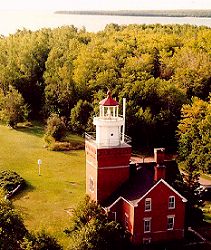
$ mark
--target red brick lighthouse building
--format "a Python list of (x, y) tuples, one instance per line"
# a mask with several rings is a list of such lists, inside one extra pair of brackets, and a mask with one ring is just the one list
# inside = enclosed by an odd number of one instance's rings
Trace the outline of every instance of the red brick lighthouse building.
[(99, 116), (94, 117), (93, 123), (96, 127), (96, 134), (86, 134), (86, 141), (85, 145), (86, 157), (86, 193), (94, 200), (101, 204), (108, 213), (113, 218), (121, 223), (131, 233), (131, 241), (136, 244), (173, 240), (181, 240), (184, 236), (185, 203), (188, 201), (171, 186), (177, 173), (177, 165), (175, 160), (165, 160), (165, 149), (159, 148), (154, 150), (155, 157), (151, 162), (143, 163), (139, 163), (138, 165), (130, 164), (131, 156), (131, 147), (129, 144), (129, 139), (125, 134), (125, 100), (123, 100), (123, 115), (119, 115), (119, 105), (117, 101), (112, 98), (109, 91), (107, 97), (99, 103), (100, 107)]

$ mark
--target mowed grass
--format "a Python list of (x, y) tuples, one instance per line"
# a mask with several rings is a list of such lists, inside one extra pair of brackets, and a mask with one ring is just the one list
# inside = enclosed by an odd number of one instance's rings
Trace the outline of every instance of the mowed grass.
[[(31, 128), (11, 129), (5, 126), (0, 125), (0, 170), (9, 169), (15, 171), (23, 177), (28, 182), (28, 188), (13, 199), (14, 206), (21, 211), (25, 224), (30, 231), (37, 231), (44, 230), (56, 237), (65, 248), (68, 244), (69, 240), (63, 232), (64, 229), (70, 225), (70, 215), (66, 212), (75, 207), (85, 194), (85, 155), (83, 150), (77, 151), (73, 151), (66, 153), (48, 151), (44, 146), (42, 126), (34, 126)], [(42, 159), (41, 172), (41, 176), (38, 175), (38, 159)]]

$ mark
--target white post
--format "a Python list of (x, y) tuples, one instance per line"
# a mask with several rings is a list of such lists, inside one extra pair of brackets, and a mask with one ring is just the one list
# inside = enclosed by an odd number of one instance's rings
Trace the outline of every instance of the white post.
[(40, 177), (41, 173), (41, 168), (42, 160), (40, 159), (38, 159), (38, 174)]
[(124, 143), (125, 129), (125, 123), (126, 109), (126, 98), (123, 98), (123, 117), (124, 123), (123, 124), (122, 139), (122, 143)]

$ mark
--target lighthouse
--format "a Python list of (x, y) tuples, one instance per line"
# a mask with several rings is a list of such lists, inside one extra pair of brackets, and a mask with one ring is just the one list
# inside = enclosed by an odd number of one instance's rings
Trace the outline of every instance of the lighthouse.
[(86, 193), (94, 200), (102, 204), (108, 199), (110, 195), (120, 187), (129, 177), (129, 162), (131, 155), (131, 146), (129, 145), (130, 139), (129, 137), (125, 135), (125, 116), (126, 102), (123, 98), (123, 114), (119, 115), (119, 103), (112, 98), (110, 90), (108, 92), (106, 98), (99, 103), (99, 115), (93, 118), (93, 123), (96, 128), (96, 132), (91, 134), (86, 134), (85, 146), (86, 158)]

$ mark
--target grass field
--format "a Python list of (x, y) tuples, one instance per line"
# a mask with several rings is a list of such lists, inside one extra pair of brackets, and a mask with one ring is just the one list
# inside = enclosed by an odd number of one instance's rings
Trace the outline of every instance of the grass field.
[[(42, 127), (38, 125), (28, 128), (11, 129), (5, 126), (0, 126), (0, 170), (10, 169), (15, 171), (23, 177), (28, 183), (28, 188), (13, 199), (14, 204), (21, 212), (27, 227), (30, 231), (39, 231), (43, 229), (55, 236), (65, 248), (68, 244), (68, 239), (62, 231), (70, 224), (70, 216), (66, 211), (76, 206), (79, 201), (84, 197), (85, 191), (85, 155), (83, 150), (66, 153), (48, 151), (44, 146), (43, 135), (43, 131)], [(42, 159), (41, 172), (41, 176), (38, 175), (38, 159)]]

